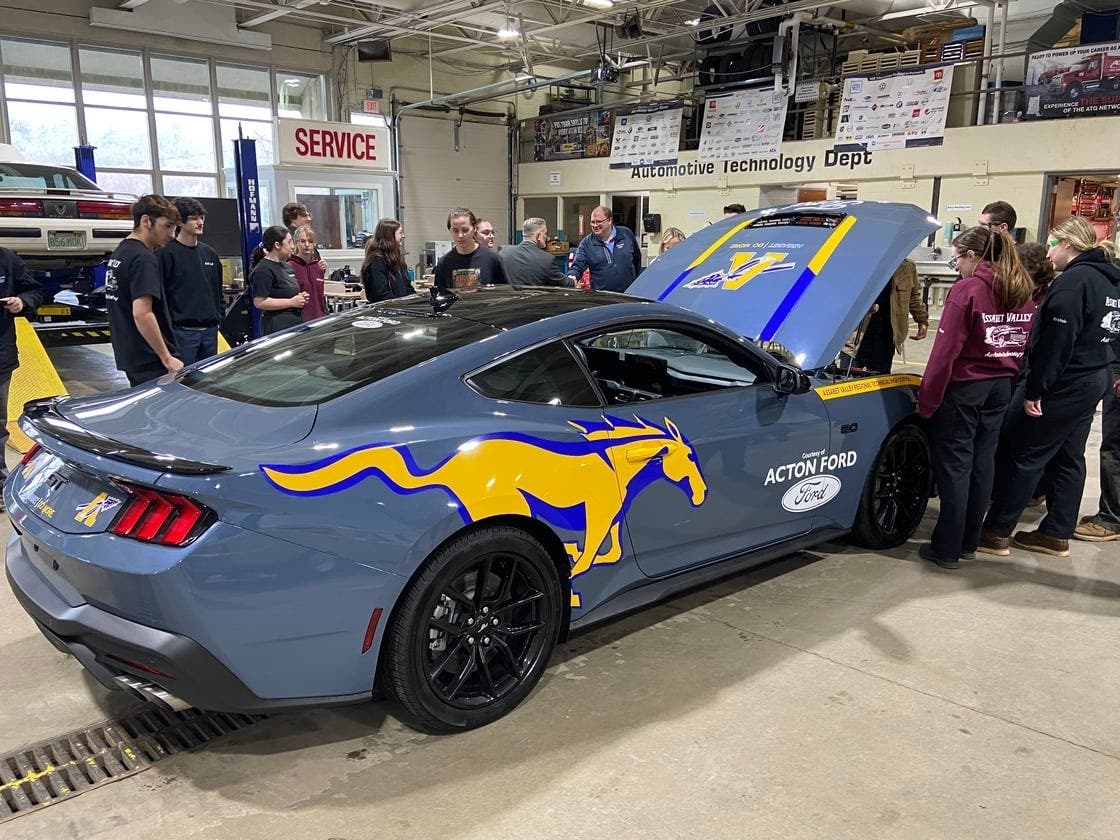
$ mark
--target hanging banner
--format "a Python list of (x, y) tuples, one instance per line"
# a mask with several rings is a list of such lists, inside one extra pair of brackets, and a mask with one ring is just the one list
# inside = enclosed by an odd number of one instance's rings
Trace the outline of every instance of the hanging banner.
[(868, 151), (942, 145), (953, 75), (952, 64), (882, 75), (845, 77), (838, 126), (834, 144), (837, 149)]
[(698, 161), (703, 162), (776, 156), (779, 152), (783, 136), (788, 98), (771, 87), (766, 87), (708, 96), (705, 102), (701, 137), (698, 153)]
[(1120, 114), (1120, 42), (1081, 46), (1035, 53), (1030, 56), (1025, 80), (1026, 98), (1026, 118), (1035, 119), (1086, 116), (1104, 116)]
[(636, 166), (675, 164), (678, 160), (683, 109), (680, 102), (671, 102), (625, 108), (616, 111), (610, 163), (610, 168), (628, 168)]
[(534, 121), (534, 161), (550, 161), (609, 156), (610, 150), (609, 134), (610, 126), (610, 110), (596, 110), (567, 116), (560, 115), (540, 118)]

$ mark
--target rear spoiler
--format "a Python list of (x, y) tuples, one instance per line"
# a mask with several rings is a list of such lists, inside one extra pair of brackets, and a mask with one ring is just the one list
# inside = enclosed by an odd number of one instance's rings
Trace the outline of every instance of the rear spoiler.
[(24, 405), (24, 417), (35, 430), (68, 444), (105, 457), (163, 472), (185, 475), (206, 475), (231, 470), (228, 466), (186, 459), (174, 455), (157, 453), (112, 439), (85, 429), (62, 416), (58, 409), (59, 404), (65, 397), (55, 397), (30, 401)]

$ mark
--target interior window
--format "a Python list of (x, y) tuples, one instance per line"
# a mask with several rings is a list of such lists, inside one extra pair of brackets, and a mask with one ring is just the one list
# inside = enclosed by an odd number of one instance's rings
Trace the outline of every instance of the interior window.
[(520, 354), (513, 358), (488, 369), (470, 378), (467, 383), (485, 396), (498, 399), (562, 406), (597, 407), (601, 404), (591, 384), (575, 359), (563, 343), (558, 341)]
[(720, 389), (748, 386), (760, 381), (770, 382), (770, 374), (765, 364), (731, 348), (724, 349), (717, 343), (698, 334), (661, 325), (655, 325), (599, 333), (579, 340), (576, 345), (584, 355), (588, 366), (610, 404), (623, 404), (653, 399), (681, 396)]

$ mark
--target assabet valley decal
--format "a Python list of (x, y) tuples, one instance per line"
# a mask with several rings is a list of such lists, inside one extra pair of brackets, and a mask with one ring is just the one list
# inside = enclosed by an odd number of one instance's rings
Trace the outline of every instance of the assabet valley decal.
[(764, 485), (783, 484), (789, 481), (795, 482), (783, 495), (781, 502), (783, 509), (790, 512), (805, 512), (822, 506), (836, 497), (842, 487), (842, 480), (832, 472), (849, 468), (857, 464), (858, 456), (856, 451), (850, 450), (837, 453), (827, 453), (824, 449), (803, 454), (801, 458), (794, 462), (768, 468)]

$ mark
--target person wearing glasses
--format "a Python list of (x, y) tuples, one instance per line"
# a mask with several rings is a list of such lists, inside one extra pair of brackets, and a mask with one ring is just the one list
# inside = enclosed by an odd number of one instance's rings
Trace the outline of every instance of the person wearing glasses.
[(918, 393), (919, 416), (927, 419), (940, 512), (929, 543), (919, 547), (919, 556), (943, 568), (958, 569), (960, 559), (971, 559), (979, 544), (984, 513), (993, 490), (996, 451), (1004, 415), (1011, 399), (1012, 384), (1027, 346), (1036, 305), (1032, 297), (1034, 284), (1018, 257), (1013, 241), (1005, 233), (974, 226), (952, 240), (949, 266), (962, 275), (950, 291), (941, 314), (937, 334)]
[[(1030, 551), (1060, 557), (1069, 556), (1069, 538), (1074, 535), (1086, 477), (1084, 453), (1096, 406), (1114, 385), (1112, 369), (1120, 336), (1120, 268), (1114, 262), (1116, 251), (1111, 241), (1098, 243), (1091, 223), (1075, 215), (1058, 224), (1048, 235), (1049, 260), (1061, 274), (1052, 285), (1038, 313), (1024, 364), (1024, 375), (1013, 397), (1001, 444), (1004, 452), (978, 550), (997, 556), (1008, 556), (1011, 544)], [(1046, 514), (1035, 531), (1012, 531), (1047, 467), (1050, 481)]]
[(598, 206), (592, 210), (590, 217), (591, 233), (584, 237), (577, 248), (573, 262), (569, 270), (569, 276), (574, 280), (582, 275), (585, 269), (589, 271), (591, 288), (595, 290), (625, 292), (642, 271), (641, 248), (633, 232), (623, 226), (613, 224), (613, 214), (610, 208)]
[(1002, 232), (1014, 238), (1014, 231), (1017, 221), (1017, 214), (1014, 208), (1006, 201), (996, 201), (985, 205), (979, 218), (978, 225), (994, 232)]

